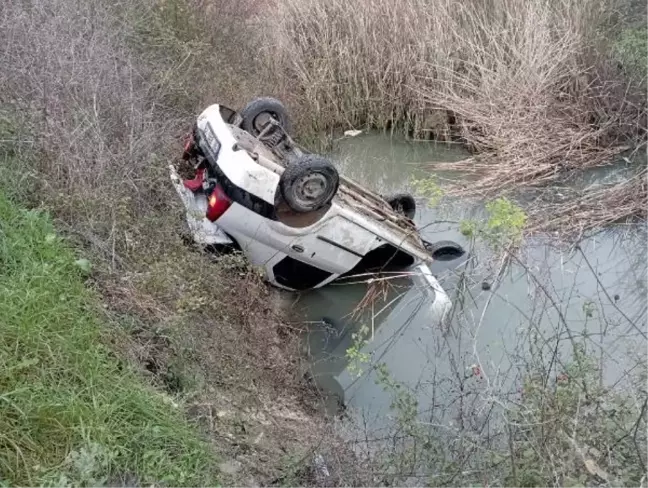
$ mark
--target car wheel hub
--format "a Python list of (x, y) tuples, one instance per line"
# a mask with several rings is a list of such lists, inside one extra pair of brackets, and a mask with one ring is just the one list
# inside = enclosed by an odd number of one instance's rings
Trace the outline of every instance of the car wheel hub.
[(270, 112), (263, 112), (257, 116), (254, 120), (254, 126), (257, 131), (262, 132), (265, 127), (274, 119), (276, 122), (277, 118)]
[(327, 182), (325, 177), (320, 174), (311, 174), (303, 177), (298, 180), (296, 185), (296, 197), (305, 204), (310, 204), (319, 200), (326, 194), (327, 188)]

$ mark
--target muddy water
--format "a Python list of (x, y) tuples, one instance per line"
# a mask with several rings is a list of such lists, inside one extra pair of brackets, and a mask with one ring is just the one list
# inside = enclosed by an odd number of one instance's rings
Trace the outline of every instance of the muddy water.
[[(433, 263), (433, 271), (454, 302), (452, 317), (442, 324), (432, 318), (428, 296), (415, 281), (405, 278), (392, 279), (380, 288), (380, 297), (362, 306), (369, 287), (365, 284), (334, 285), (299, 296), (294, 303), (309, 326), (305, 341), (313, 379), (330, 394), (325, 407), (333, 412), (339, 399), (352, 418), (375, 431), (388, 424), (392, 394), (379, 384), (375, 366), (383, 362), (393, 379), (416, 390), (420, 412), (433, 412), (429, 420), (445, 421), (456, 416), (459, 400), (470, 389), (503, 393), (513, 390), (528, 355), (529, 342), (555, 344), (555, 337), (561, 337), (560, 347), (568, 351), (572, 341), (582, 341), (605, 362), (605, 382), (616, 382), (639, 355), (645, 355), (646, 289), (646, 230), (642, 227), (623, 227), (591, 238), (581, 244), (583, 252), (557, 248), (544, 241), (527, 242), (519, 261), (501, 269), (501, 260), (482, 244), (473, 244), (459, 232), (459, 221), (484, 214), (480, 202), (450, 201), (432, 208), (419, 198), (416, 221), (424, 237), (432, 241), (453, 240), (471, 251), (458, 261)], [(412, 190), (409, 182), (426, 174), (422, 164), (462, 159), (466, 155), (460, 148), (429, 143), (410, 143), (379, 134), (339, 140), (331, 156), (345, 175), (383, 194)], [(350, 360), (347, 350), (356, 343), (353, 336), (364, 325), (368, 340), (358, 351), (363, 355), (359, 361)], [(463, 177), (457, 174), (440, 173), (441, 181)], [(615, 175), (608, 172), (594, 177), (610, 180)]]

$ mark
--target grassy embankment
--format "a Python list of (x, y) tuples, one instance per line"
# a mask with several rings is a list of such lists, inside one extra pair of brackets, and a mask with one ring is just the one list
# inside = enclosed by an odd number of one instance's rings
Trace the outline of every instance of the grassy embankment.
[[(218, 480), (227, 484), (264, 483), (290, 475), (312, 460), (311, 449), (324, 453), (323, 427), (304, 400), (298, 361), (298, 341), (258, 274), (238, 258), (216, 260), (183, 243), (183, 209), (168, 180), (167, 165), (181, 150), (180, 140), (204, 105), (218, 101), (240, 107), (256, 94), (268, 94), (250, 74), (255, 68), (255, 29), (247, 19), (256, 2), (210, 2), (166, 0), (123, 3), (94, 0), (5, 2), (0, 9), (0, 138), (2, 146), (0, 177), (2, 191), (27, 208), (45, 209), (51, 216), (56, 229), (92, 267), (87, 283), (103, 303), (95, 307), (67, 251), (42, 217), (2, 204), (8, 223), (1, 250), (17, 265), (1, 270), (7, 292), (2, 294), (3, 362), (12, 369), (3, 372), (2, 423), (1, 481), (11, 484), (28, 484), (70, 482), (92, 484), (125, 476), (126, 483), (209, 484)], [(187, 416), (196, 421), (196, 428), (188, 427)]]
[(2, 333), (0, 337), (0, 482), (4, 485), (34, 486), (101, 485), (108, 483), (190, 485), (215, 484), (217, 480), (215, 456), (209, 447), (189, 425), (171, 397), (144, 384), (134, 371), (105, 346), (101, 336), (105, 333), (96, 296), (85, 287), (83, 275), (84, 261), (77, 262), (75, 255), (56, 233), (48, 216), (40, 211), (22, 209), (0, 195), (0, 321)]

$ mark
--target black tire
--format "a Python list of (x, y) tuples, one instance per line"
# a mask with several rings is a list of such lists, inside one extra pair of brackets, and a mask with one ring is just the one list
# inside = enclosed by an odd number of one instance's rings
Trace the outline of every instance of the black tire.
[[(268, 115), (276, 120), (286, 133), (290, 133), (291, 126), (287, 111), (283, 104), (278, 99), (267, 97), (257, 98), (248, 103), (246, 107), (242, 110), (240, 114), (242, 118), (242, 128), (255, 137), (259, 135), (267, 121), (263, 119)], [(269, 135), (275, 131), (270, 131)]]
[(462, 257), (466, 252), (463, 247), (452, 241), (444, 240), (432, 243), (428, 241), (423, 241), (426, 249), (435, 260), (440, 261), (451, 261)]
[(329, 204), (337, 192), (339, 185), (339, 175), (336, 169), (329, 160), (321, 156), (309, 154), (297, 158), (290, 163), (281, 176), (279, 183), (281, 195), (290, 208), (296, 212), (305, 213), (317, 210)]
[(413, 220), (416, 214), (416, 203), (414, 198), (411, 194), (405, 193), (397, 193), (399, 194), (390, 195), (384, 198), (394, 211), (412, 220)]

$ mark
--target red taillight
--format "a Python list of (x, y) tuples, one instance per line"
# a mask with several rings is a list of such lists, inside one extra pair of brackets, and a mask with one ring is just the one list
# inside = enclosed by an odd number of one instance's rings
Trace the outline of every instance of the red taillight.
[(208, 203), (206, 215), (207, 219), (213, 222), (222, 216), (229, 207), (231, 206), (232, 202), (223, 191), (221, 187), (217, 185), (209, 196), (208, 199)]

